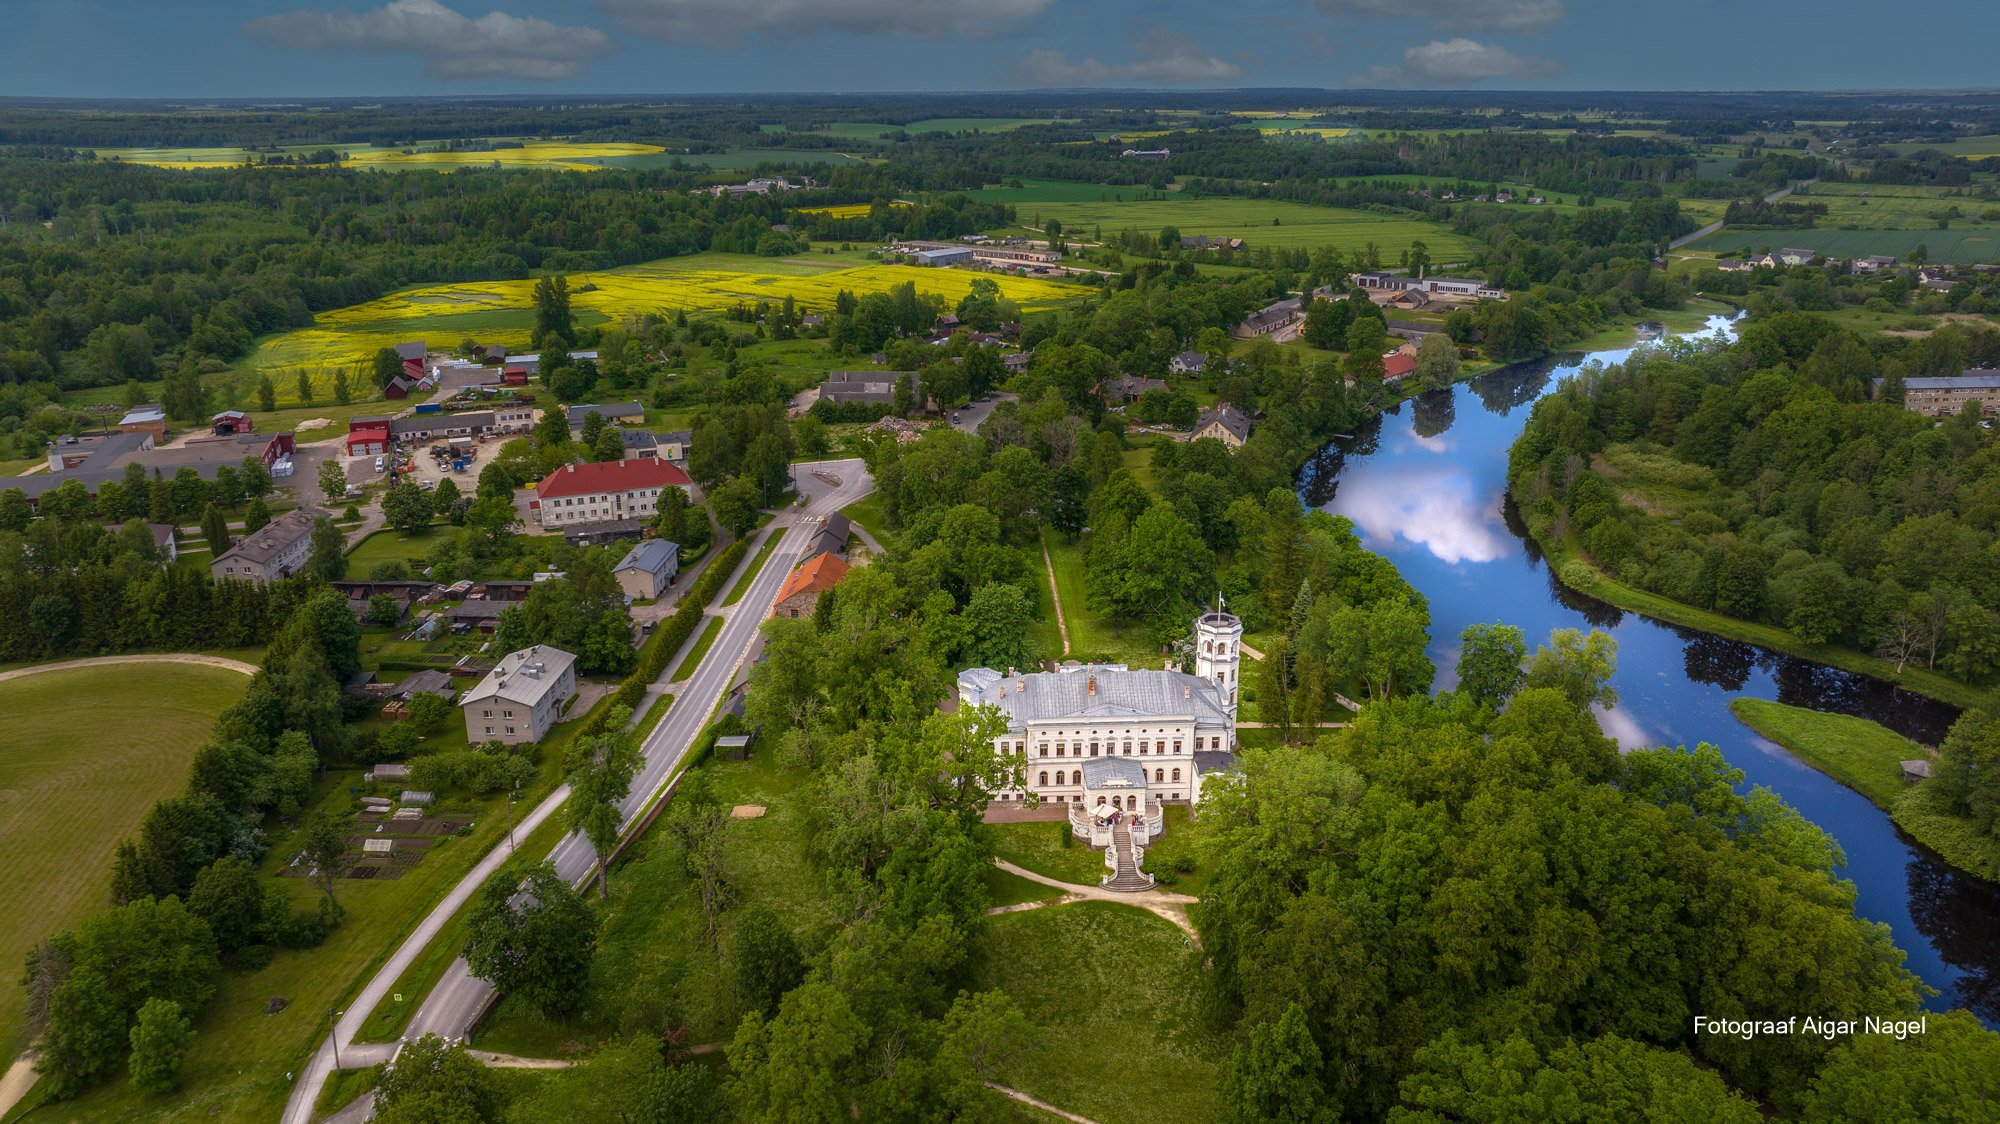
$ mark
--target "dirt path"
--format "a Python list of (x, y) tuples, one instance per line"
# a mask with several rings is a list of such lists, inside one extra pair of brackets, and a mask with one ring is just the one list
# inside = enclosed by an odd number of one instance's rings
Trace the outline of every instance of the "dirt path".
[(484, 1065), (497, 1068), (506, 1068), (551, 1070), (572, 1068), (577, 1062), (567, 1059), (533, 1058), (476, 1050), (468, 1050), (467, 1054)]
[(1152, 912), (1182, 929), (1192, 943), (1199, 947), (1199, 938), (1187, 915), (1187, 906), (1200, 900), (1194, 896), (1157, 890), (1132, 893), (1111, 891), (1098, 886), (1088, 886), (1064, 882), (1026, 869), (996, 857), (995, 865), (1011, 874), (1065, 891), (1067, 896), (1063, 899), (1045, 904), (1066, 904), (1071, 901), (1103, 901), (1133, 906)]
[(1043, 551), (1061, 643), (1063, 656), (1068, 657), (1071, 649), (1062, 604), (1051, 557), (1044, 541)]
[(5, 1117), (31, 1089), (38, 1077), (33, 1067), (37, 1055), (30, 1051), (17, 1058), (0, 1079), (0, 1117)]
[(1097, 1124), (1087, 1117), (1064, 1110), (1020, 1091), (989, 1081), (983, 1083), (989, 1088), (1011, 1099), (1038, 1109), (1075, 1124)]
[(213, 667), (254, 676), (260, 669), (255, 665), (230, 658), (186, 653), (177, 654), (123, 655), (83, 658), (31, 666), (0, 672), (0, 683), (41, 673), (122, 664), (167, 663), (189, 664)]

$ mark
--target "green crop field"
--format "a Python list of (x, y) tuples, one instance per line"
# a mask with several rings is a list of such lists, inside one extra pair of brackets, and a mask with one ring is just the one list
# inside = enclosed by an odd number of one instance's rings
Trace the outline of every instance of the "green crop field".
[(1434, 262), (1461, 260), (1472, 255), (1474, 244), (1440, 225), (1426, 220), (1285, 201), (1159, 193), (1137, 185), (1116, 186), (1026, 181), (1023, 187), (993, 187), (970, 193), (976, 198), (1013, 205), (1022, 223), (1056, 218), (1072, 233), (1102, 228), (1107, 233), (1127, 229), (1154, 232), (1171, 225), (1184, 233), (1243, 238), (1249, 245), (1316, 248), (1328, 245), (1346, 251), (1362, 250), (1371, 241), (1390, 259), (1416, 241), (1426, 242)]
[[(1961, 265), (2000, 261), (2000, 204), (1963, 195), (1947, 195), (1947, 189), (1918, 186), (1851, 183), (1822, 183), (1794, 196), (1795, 200), (1825, 205), (1828, 209), (1811, 230), (1727, 228), (1692, 245), (1694, 249), (1727, 254), (1766, 247), (1795, 246), (1842, 258), (1882, 255), (1903, 257), (1922, 244), (1932, 262)], [(1954, 207), (1961, 213), (1949, 219), (1949, 229), (1937, 229), (1935, 215)]]
[(975, 130), (990, 132), (1007, 131), (1027, 125), (1051, 124), (1055, 121), (1051, 118), (983, 118), (969, 117), (924, 119), (901, 125), (875, 122), (833, 122), (814, 130), (817, 134), (873, 140), (884, 134), (900, 130), (907, 133), (960, 132)]
[[(2000, 202), (1946, 194), (1946, 189), (1907, 185), (1836, 183), (1815, 185), (1806, 192), (1794, 194), (1792, 200), (1827, 205), (1828, 213), (1817, 221), (1816, 229), (1837, 229), (1852, 226), (1868, 229), (1935, 229), (1934, 215), (1955, 207), (1961, 215), (1950, 220), (1953, 231), (1962, 227), (2000, 227)], [(1995, 219), (1986, 218), (1988, 211), (1995, 212)]]
[(117, 844), (131, 834), (154, 802), (184, 789), (189, 760), (208, 737), (216, 717), (244, 693), (250, 678), (227, 669), (185, 664), (107, 666), (48, 672), (0, 683), (0, 852), (8, 860), (0, 868), (0, 962), (10, 967), (6, 986), (0, 989), (0, 1028), (9, 1058), (18, 1044), (24, 997), (12, 976), (37, 941), (76, 922), (107, 902), (112, 857)]
[(1892, 150), (1905, 155), (1922, 150), (1934, 150), (1957, 156), (1973, 159), (1983, 159), (2000, 155), (2000, 133), (1959, 138), (1946, 143), (1911, 143), (1891, 145)]
[(1927, 248), (1929, 262), (1966, 265), (2000, 261), (2000, 226), (1942, 230), (1738, 230), (1726, 228), (1691, 245), (1691, 249), (1727, 255), (1742, 249), (1788, 246), (1809, 249), (1824, 255), (1848, 259), (1876, 255), (1904, 257), (1920, 245)]
[[(970, 292), (974, 279), (990, 278), (1005, 295), (1029, 309), (1049, 309), (1086, 294), (1082, 288), (1058, 282), (960, 271), (863, 262), (817, 255), (780, 258), (705, 253), (602, 272), (568, 275), (578, 323), (588, 326), (613, 321), (629, 313), (717, 312), (741, 303), (794, 297), (804, 310), (829, 311), (842, 289), (861, 295), (885, 291), (906, 281), (953, 304)], [(316, 324), (262, 340), (242, 366), (265, 372), (323, 371), (365, 363), (380, 347), (421, 339), (447, 348), (466, 336), (519, 349), (528, 345), (532, 324), (532, 280), (431, 285), (318, 315)]]

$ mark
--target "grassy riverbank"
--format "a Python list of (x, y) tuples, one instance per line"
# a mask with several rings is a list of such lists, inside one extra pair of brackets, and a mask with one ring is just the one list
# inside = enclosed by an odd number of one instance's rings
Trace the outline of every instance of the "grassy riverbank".
[(1757, 699), (1739, 698), (1730, 703), (1732, 712), (1743, 724), (1870, 800), (1889, 815), (1899, 827), (1954, 866), (1989, 879), (2000, 880), (2000, 843), (1978, 830), (1970, 821), (1937, 808), (1926, 784), (1905, 781), (1900, 763), (1905, 760), (1932, 759), (1932, 751), (1867, 719), (1820, 712)]
[(1963, 683), (1920, 667), (1906, 666), (1899, 670), (1894, 662), (1855, 649), (1804, 642), (1788, 630), (1729, 617), (1680, 603), (1616, 580), (1590, 561), (1574, 541), (1534, 536), (1551, 569), (1566, 587), (1621, 608), (1664, 622), (1761, 647), (1877, 678), (1963, 709), (2000, 707), (2000, 690)]

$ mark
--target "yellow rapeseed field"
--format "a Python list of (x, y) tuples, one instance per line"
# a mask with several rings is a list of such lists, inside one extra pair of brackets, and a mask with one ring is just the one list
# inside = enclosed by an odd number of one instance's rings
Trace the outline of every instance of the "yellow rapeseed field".
[[(864, 217), (870, 213), (872, 204), (843, 204), (821, 207), (796, 209), (795, 213), (805, 215), (819, 215), (838, 219)], [(910, 205), (907, 201), (895, 200), (890, 203), (891, 206), (906, 206)]]
[[(346, 166), (359, 169), (399, 169), (428, 168), (446, 170), (465, 167), (486, 167), (497, 163), (505, 167), (595, 171), (603, 166), (586, 162), (595, 159), (651, 155), (665, 151), (657, 145), (618, 142), (524, 141), (521, 147), (479, 151), (405, 153), (399, 150), (359, 145), (291, 145), (280, 150), (286, 154), (302, 154), (330, 147), (343, 153)], [(219, 148), (130, 148), (97, 150), (99, 158), (180, 170), (221, 168), (261, 163), (266, 153), (223, 146)], [(281, 169), (292, 165), (272, 165)]]
[[(809, 258), (761, 259), (738, 255), (707, 254), (609, 271), (568, 275), (573, 307), (584, 324), (611, 322), (630, 314), (722, 311), (745, 302), (794, 300), (803, 311), (830, 312), (839, 291), (861, 295), (885, 291), (906, 281), (953, 304), (969, 293), (974, 280), (988, 276), (1006, 296), (1029, 309), (1054, 307), (1085, 294), (1078, 286), (1044, 280), (897, 265), (815, 261)], [(531, 342), (533, 280), (431, 285), (318, 315), (313, 326), (278, 335), (257, 346), (247, 366), (273, 375), (351, 369), (367, 364), (380, 347), (421, 339), (440, 350), (455, 347), (463, 337), (519, 349)]]

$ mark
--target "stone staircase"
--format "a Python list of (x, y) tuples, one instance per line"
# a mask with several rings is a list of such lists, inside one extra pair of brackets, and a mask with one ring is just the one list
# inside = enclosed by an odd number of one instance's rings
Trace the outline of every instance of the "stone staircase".
[(1140, 892), (1154, 889), (1155, 877), (1140, 870), (1140, 852), (1134, 848), (1129, 830), (1122, 821), (1113, 827), (1111, 845), (1107, 852), (1113, 872), (1102, 877), (1101, 884), (1105, 889), (1120, 892)]

